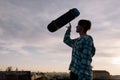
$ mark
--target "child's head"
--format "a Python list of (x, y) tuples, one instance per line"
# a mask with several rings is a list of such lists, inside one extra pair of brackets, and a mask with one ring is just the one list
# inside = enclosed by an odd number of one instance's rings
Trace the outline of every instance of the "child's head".
[(85, 32), (88, 32), (86, 31), (90, 30), (91, 26), (91, 21), (83, 19), (81, 20), (79, 20), (78, 25), (81, 27), (83, 27)]

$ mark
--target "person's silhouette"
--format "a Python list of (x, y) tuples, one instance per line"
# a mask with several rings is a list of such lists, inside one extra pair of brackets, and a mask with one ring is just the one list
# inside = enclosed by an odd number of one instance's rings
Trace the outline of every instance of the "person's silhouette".
[(71, 26), (70, 22), (68, 27), (67, 25), (67, 30), (64, 37), (64, 41), (63, 39), (64, 43), (65, 43), (72, 48), (72, 58), (69, 68), (70, 72), (70, 76), (71, 80), (92, 80), (92, 65), (91, 67), (92, 57), (93, 57), (95, 53), (95, 49), (93, 41), (93, 38), (89, 35), (87, 33), (88, 29), (89, 31), (91, 27), (91, 22), (88, 20), (83, 19), (79, 21), (77, 26), (76, 27), (76, 32), (79, 33), (80, 37), (73, 39), (70, 38)]

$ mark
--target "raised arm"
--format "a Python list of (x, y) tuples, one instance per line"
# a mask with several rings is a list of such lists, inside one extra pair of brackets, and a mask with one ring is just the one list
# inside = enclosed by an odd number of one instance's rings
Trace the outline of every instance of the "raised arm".
[(75, 40), (70, 38), (71, 29), (71, 25), (70, 22), (68, 27), (67, 25), (67, 30), (64, 36), (64, 38), (63, 42), (67, 44), (68, 46), (73, 47)]

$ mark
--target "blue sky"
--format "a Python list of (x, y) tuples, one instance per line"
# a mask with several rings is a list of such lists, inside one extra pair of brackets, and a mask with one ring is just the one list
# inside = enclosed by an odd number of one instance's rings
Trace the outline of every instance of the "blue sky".
[(19, 70), (44, 71), (59, 71), (63, 72), (68, 71), (69, 64), (71, 59), (71, 50), (68, 46), (63, 43), (63, 37), (66, 30), (66, 26), (53, 33), (49, 32), (47, 29), (47, 25), (53, 20), (57, 18), (69, 10), (69, 9), (76, 8), (81, 12), (80, 16), (75, 19), (71, 22), (72, 26), (72, 29), (71, 38), (75, 38), (80, 36), (75, 32), (75, 28), (79, 19), (87, 19), (91, 20), (92, 24), (92, 28), (90, 32), (87, 33), (91, 35), (92, 35), (94, 39), (94, 43), (96, 47), (96, 54), (93, 59), (92, 66), (93, 64), (93, 69), (102, 70), (106, 70), (110, 72), (112, 74), (120, 74), (119, 70), (120, 64), (120, 35), (119, 37), (120, 31), (120, 15), (119, 17), (120, 9), (120, 4), (119, 0), (65, 0), (0, 0), (0, 70), (5, 70), (8, 66), (12, 66), (15, 70), (16, 66)]

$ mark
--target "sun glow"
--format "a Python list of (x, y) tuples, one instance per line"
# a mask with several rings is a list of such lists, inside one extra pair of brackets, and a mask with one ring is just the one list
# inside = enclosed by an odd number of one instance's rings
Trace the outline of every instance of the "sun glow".
[(120, 57), (117, 57), (113, 59), (113, 64), (120, 64)]

